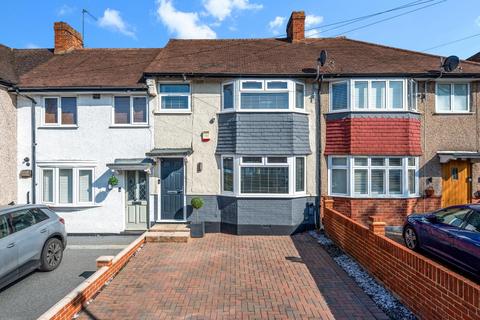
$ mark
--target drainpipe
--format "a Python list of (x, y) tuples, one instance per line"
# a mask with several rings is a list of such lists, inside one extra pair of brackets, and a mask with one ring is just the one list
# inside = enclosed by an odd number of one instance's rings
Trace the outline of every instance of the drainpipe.
[(31, 143), (32, 141), (31, 150), (31, 155), (32, 175), (31, 198), (31, 203), (34, 204), (36, 203), (36, 144), (37, 146), (36, 139), (36, 120), (35, 107), (37, 104), (36, 100), (28, 95), (20, 93), (18, 88), (16, 88), (16, 94), (25, 98), (31, 101)]
[(318, 66), (317, 76), (318, 75), (316, 80), (318, 85), (317, 92), (318, 110), (317, 114), (318, 114), (316, 126), (317, 128), (316, 132), (317, 138), (318, 167), (318, 180), (317, 184), (318, 194), (318, 200), (319, 204), (317, 207), (319, 208), (318, 212), (315, 217), (315, 225), (316, 229), (322, 228), (321, 217), (322, 203), (321, 199), (322, 195), (322, 140), (321, 142), (322, 136), (321, 125), (322, 117), (322, 113), (321, 92), (323, 81), (323, 74), (324, 73), (320, 74)]

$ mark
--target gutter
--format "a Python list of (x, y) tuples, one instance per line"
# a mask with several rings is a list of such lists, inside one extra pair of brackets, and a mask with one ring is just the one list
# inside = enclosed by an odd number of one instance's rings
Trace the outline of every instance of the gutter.
[[(309, 72), (301, 73), (281, 74), (277, 73), (273, 74), (263, 73), (250, 74), (240, 73), (195, 73), (175, 72), (165, 73), (150, 72), (144, 73), (144, 77), (177, 77), (184, 78), (185, 76), (190, 77), (221, 78), (235, 77), (252, 78), (264, 77), (273, 78), (301, 78), (316, 79), (316, 74)], [(360, 73), (338, 73), (324, 74), (324, 79), (353, 78), (391, 77), (408, 77), (422, 79), (438, 78), (439, 72), (433, 72), (431, 73)], [(479, 73), (463, 73), (453, 74), (449, 73), (448, 78), (460, 78), (479, 79)], [(312, 72), (315, 69), (311, 69)]]
[(96, 93), (109, 92), (107, 93), (116, 92), (146, 92), (148, 88), (144, 87), (134, 87), (136, 88), (130, 87), (30, 87), (26, 88), (17, 88), (13, 91), (18, 92), (28, 93), (45, 92), (73, 92), (92, 93)]
[(32, 196), (31, 203), (34, 204), (36, 203), (36, 144), (37, 146), (36, 137), (36, 117), (35, 108), (37, 104), (36, 100), (28, 95), (21, 93), (18, 88), (14, 88), (17, 95), (24, 97), (31, 101), (31, 144), (32, 142), (31, 149), (32, 177), (32, 181), (31, 192)]

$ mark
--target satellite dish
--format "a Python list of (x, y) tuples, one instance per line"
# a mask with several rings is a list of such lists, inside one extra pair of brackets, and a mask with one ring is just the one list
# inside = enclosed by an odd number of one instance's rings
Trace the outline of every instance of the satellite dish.
[(318, 64), (323, 67), (324, 66), (327, 59), (327, 54), (326, 50), (322, 50), (318, 59), (317, 60)]
[(447, 57), (444, 61), (442, 65), (443, 70), (446, 72), (451, 72), (457, 69), (460, 61), (459, 57), (457, 56), (452, 55), (452, 56)]

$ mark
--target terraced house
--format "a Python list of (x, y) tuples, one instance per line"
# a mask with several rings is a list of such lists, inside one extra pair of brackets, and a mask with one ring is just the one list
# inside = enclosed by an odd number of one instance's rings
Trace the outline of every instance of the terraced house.
[[(369, 215), (380, 215), (389, 225), (399, 225), (408, 213), (426, 211), (452, 204), (475, 201), (480, 182), (480, 135), (478, 114), (480, 62), (460, 61), (459, 68), (447, 73), (441, 57), (343, 38), (305, 39), (305, 16), (303, 12), (293, 12), (287, 27), (287, 39), (171, 40), (162, 49), (83, 49), (81, 36), (66, 23), (55, 23), (55, 49), (8, 50), (17, 78), (6, 87), (16, 106), (17, 129), (16, 174), (18, 184), (16, 196), (19, 202), (33, 201), (52, 205), (65, 219), (70, 233), (98, 232), (111, 233), (145, 229), (159, 222), (183, 222), (191, 220), (190, 198), (200, 195), (206, 202), (199, 215), (206, 221), (207, 231), (241, 234), (288, 234), (319, 224), (322, 198), (333, 198), (339, 211), (365, 223)], [(325, 65), (317, 67), (319, 54), (324, 49), (328, 55)]]

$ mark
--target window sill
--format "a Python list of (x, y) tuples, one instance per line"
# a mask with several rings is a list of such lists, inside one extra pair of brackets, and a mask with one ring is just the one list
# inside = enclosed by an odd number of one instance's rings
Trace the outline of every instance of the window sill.
[(39, 126), (38, 129), (77, 129), (80, 127), (77, 125), (41, 125), (43, 126)]
[(123, 125), (111, 125), (108, 127), (113, 129), (124, 128), (130, 128), (128, 129), (137, 128), (148, 128), (151, 126), (148, 124), (143, 124), (139, 125), (131, 124), (127, 124)]
[(340, 110), (328, 111), (328, 112), (324, 114), (328, 114), (347, 113), (407, 113), (420, 114), (422, 113), (417, 110), (389, 110), (385, 109), (375, 110), (360, 110), (342, 109), (344, 110)]
[(219, 112), (216, 113), (219, 114), (240, 113), (296, 113), (309, 115), (311, 113), (309, 112), (300, 110), (282, 109), (275, 110), (269, 109), (251, 109), (247, 110), (223, 110)]
[(182, 110), (169, 111), (165, 111), (165, 110), (160, 111), (156, 110), (158, 111), (154, 111), (154, 115), (161, 115), (159, 114), (168, 115), (187, 115), (192, 114), (192, 111), (190, 110), (186, 110), (182, 111)]
[(101, 205), (99, 204), (53, 204), (43, 203), (46, 205), (50, 208), (61, 209), (81, 209), (94, 208), (101, 207)]
[(406, 199), (421, 198), (421, 196), (419, 195), (407, 195), (409, 196), (403, 195), (399, 195), (373, 196), (364, 196), (354, 195), (354, 196), (342, 194), (330, 194), (327, 196), (333, 197), (337, 197), (355, 199), (375, 200), (376, 199), (382, 200), (393, 199)]
[(434, 115), (472, 115), (476, 113), (474, 112), (469, 112), (471, 111), (467, 112), (439, 112), (437, 111), (432, 114)]
[(301, 198), (309, 196), (306, 193), (302, 194), (297, 194), (293, 195), (289, 194), (242, 194), (226, 193), (222, 193), (221, 196), (229, 197), (242, 198), (279, 198), (288, 199)]

